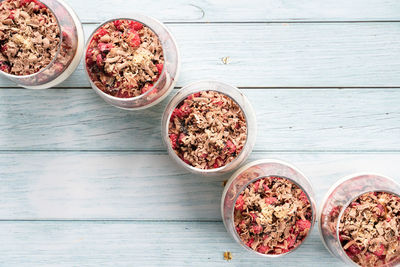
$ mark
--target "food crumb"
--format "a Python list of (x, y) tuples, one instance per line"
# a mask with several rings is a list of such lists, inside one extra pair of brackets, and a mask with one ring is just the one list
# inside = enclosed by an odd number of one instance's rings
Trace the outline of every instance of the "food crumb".
[(228, 181), (229, 180), (224, 180), (222, 183), (223, 187), (225, 187)]
[(225, 63), (225, 65), (230, 63), (230, 57), (228, 56), (226, 57), (222, 57), (221, 60), (224, 65)]
[(227, 251), (223, 253), (224, 257), (224, 261), (225, 260), (229, 261), (232, 260), (232, 253), (228, 251)]

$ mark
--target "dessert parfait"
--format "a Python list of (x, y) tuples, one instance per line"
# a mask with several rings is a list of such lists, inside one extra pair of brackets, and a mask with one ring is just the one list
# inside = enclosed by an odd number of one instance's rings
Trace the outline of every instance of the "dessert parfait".
[(39, 89), (47, 88), (56, 85), (64, 80), (74, 71), (78, 64), (83, 51), (83, 33), (81, 25), (75, 14), (64, 2), (57, 0), (5, 0), (0, 2), (0, 44), (1, 48), (0, 59), (0, 70), (3, 75), (21, 85), (28, 88)]
[(315, 220), (315, 205), (311, 185), (305, 176), (292, 166), (284, 162), (273, 160), (261, 160), (246, 165), (236, 172), (226, 184), (222, 199), (221, 209), (225, 227), (235, 240), (248, 250), (263, 256), (274, 257), (286, 254), (296, 249), (304, 242), (311, 230)]
[[(321, 211), (321, 216), (320, 229), (324, 243), (332, 254), (353, 265), (366, 266), (394, 266), (400, 263), (400, 196), (392, 190), (399, 190), (399, 186), (387, 177), (375, 175), (358, 175), (343, 179), (328, 194)], [(386, 190), (390, 188), (390, 192)]]
[[(214, 85), (218, 89), (209, 88), (206, 83), (201, 83), (194, 86), (183, 88), (181, 92), (173, 99), (167, 108), (163, 120), (163, 130), (165, 130), (164, 138), (171, 154), (181, 165), (185, 165), (188, 169), (202, 173), (219, 171), (223, 169), (231, 169), (230, 164), (236, 165), (246, 157), (243, 153), (248, 154), (254, 138), (252, 134), (254, 130), (254, 117), (252, 110), (244, 96), (236, 89), (225, 84)], [(241, 100), (242, 105), (238, 104)], [(225, 91), (224, 88), (230, 88)]]
[(137, 109), (150, 106), (162, 100), (173, 87), (177, 74), (178, 54), (176, 46), (165, 27), (160, 23), (150, 18), (144, 17), (145, 22), (131, 19), (115, 19), (102, 24), (91, 36), (87, 46), (85, 58), (86, 70), (93, 88), (101, 96), (110, 103), (119, 107), (129, 109)]

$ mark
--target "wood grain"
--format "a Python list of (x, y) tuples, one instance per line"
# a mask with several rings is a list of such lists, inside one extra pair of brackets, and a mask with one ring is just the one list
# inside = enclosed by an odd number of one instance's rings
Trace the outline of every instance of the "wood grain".
[[(122, 152), (28, 152), (12, 153), (0, 153), (0, 175), (2, 182), (0, 189), (0, 219), (12, 220), (31, 219), (124, 219), (147, 220), (220, 220), (220, 200), (223, 188), (222, 182), (229, 178), (229, 174), (219, 177), (207, 178), (190, 174), (178, 168), (166, 154)], [(276, 158), (293, 163), (309, 177), (314, 185), (318, 205), (326, 191), (336, 180), (351, 173), (367, 171), (381, 173), (399, 181), (400, 165), (395, 163), (400, 161), (400, 153), (357, 153), (353, 154), (333, 153), (253, 153), (250, 160), (265, 158)]]
[[(278, 89), (245, 89), (244, 91), (255, 109), (258, 122), (258, 132), (255, 150), (260, 151), (356, 151), (400, 151), (400, 125), (398, 99), (400, 99), (400, 91), (396, 89), (375, 88), (377, 89)], [(0, 150), (157, 150), (164, 150), (160, 132), (161, 124), (161, 116), (167, 101), (148, 110), (136, 112), (122, 111), (107, 104), (90, 89), (55, 89), (44, 91), (37, 91), (10, 89), (2, 89), (0, 96)], [(174, 90), (170, 97), (178, 91)]]
[[(302, 267), (319, 266), (344, 266), (340, 262), (331, 256), (325, 249), (319, 238), (316, 227), (305, 242), (299, 249), (285, 257), (268, 260), (246, 252), (228, 236), (222, 222), (172, 222), (166, 223), (152, 222), (58, 222), (0, 222), (0, 235), (2, 236), (0, 262), (5, 263), (10, 266), (83, 266), (150, 266), (265, 266), (267, 262), (269, 266), (298, 266)], [(234, 257), (229, 263), (223, 259), (223, 251), (230, 251)], [(318, 261), (309, 261), (314, 258), (318, 255)]]
[[(400, 27), (400, 23), (308, 23), (304, 24), (292, 23), (265, 24), (261, 23), (251, 24), (246, 23), (236, 24), (223, 23), (219, 24), (174, 24), (169, 26), (176, 38), (181, 51), (182, 61), (182, 69), (177, 86), (182, 86), (195, 80), (212, 78), (228, 82), (241, 87), (392, 87), (400, 87), (400, 79)], [(60, 87), (90, 87), (81, 65)], [(3, 78), (0, 81), (0, 87), (16, 86), (11, 82)], [(86, 37), (97, 26), (93, 24), (85, 24)], [(229, 57), (229, 65), (222, 62), (222, 57)]]
[(68, 2), (75, 10), (83, 22), (100, 22), (112, 17), (128, 17), (137, 12), (148, 14), (167, 22), (235, 22), (284, 21), (371, 21), (381, 20), (386, 21), (395, 20), (399, 20), (399, 13), (400, 3), (395, 0), (355, 0), (351, 1), (341, 0), (325, 0), (323, 3), (317, 0), (300, 0), (296, 1), (278, 0), (254, 0), (249, 2), (243, 1), (220, 0), (216, 1), (206, 0), (175, 0), (171, 6), (171, 2), (159, 0), (155, 0), (150, 2), (137, 0), (127, 1), (122, 0), (106, 1), (97, 1), (94, 9), (92, 1), (68, 0)]

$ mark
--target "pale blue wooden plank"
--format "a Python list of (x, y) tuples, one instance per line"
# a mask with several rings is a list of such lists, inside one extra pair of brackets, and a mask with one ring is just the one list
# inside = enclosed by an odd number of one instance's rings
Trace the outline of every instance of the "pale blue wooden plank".
[[(258, 121), (258, 132), (255, 150), (280, 151), (324, 150), (335, 151), (369, 151), (373, 150), (386, 151), (400, 151), (400, 109), (398, 103), (400, 96), (400, 90), (379, 88), (380, 89), (350, 89), (346, 90), (334, 89), (249, 89), (243, 90), (255, 108)], [(2, 89), (0, 93), (0, 150), (163, 150), (160, 129), (161, 117), (166, 101), (148, 110), (131, 112), (117, 109), (107, 104), (90, 89), (56, 89), (44, 91), (36, 91), (12, 89)]]
[(146, 13), (166, 22), (233, 22), (282, 21), (349, 21), (394, 20), (399, 20), (400, 2), (395, 0), (355, 0), (351, 1), (341, 0), (326, 0), (322, 3), (317, 0), (300, 0), (296, 1), (278, 0), (262, 0), (242, 1), (220, 0), (216, 1), (206, 0), (175, 0), (172, 6), (170, 2), (160, 0), (146, 1), (132, 0), (134, 1), (115, 0), (112, 2), (103, 0), (99, 1), (89, 0), (91, 1), (69, 0), (67, 1), (76, 11), (83, 22), (100, 22), (108, 18), (125, 15), (128, 16), (133, 13), (138, 12)]
[[(13, 153), (0, 153), (0, 219), (12, 220), (17, 219), (125, 219), (148, 220), (220, 220), (220, 200), (223, 188), (222, 183), (229, 175), (208, 178), (194, 175), (178, 168), (166, 154), (115, 152), (27, 152)], [(340, 153), (252, 153), (250, 160), (265, 158), (276, 158), (292, 162), (310, 178), (315, 187), (316, 199), (319, 204), (328, 188), (341, 177), (356, 172), (376, 172), (391, 176), (399, 182), (400, 165), (395, 163), (400, 161), (400, 153), (355, 153), (350, 154)]]
[[(181, 74), (176, 86), (182, 86), (194, 80), (212, 78), (226, 81), (240, 87), (358, 87), (373, 86), (377, 87), (400, 86), (400, 76), (398, 72), (400, 68), (400, 22), (395, 23), (299, 23), (256, 24), (248, 23), (232, 24), (228, 23), (216, 24), (176, 24), (168, 25), (175, 36), (181, 50), (182, 60)], [(65, 87), (88, 87), (89, 83), (85, 77), (82, 65), (60, 86)], [(87, 36), (97, 25), (87, 23), (84, 28)], [(3, 78), (0, 81), (0, 87), (16, 86)], [(222, 57), (229, 57), (228, 64), (222, 62)]]
[[(221, 222), (167, 222), (67, 222), (57, 221), (55, 222), (0, 222), (0, 234), (2, 238), (0, 245), (0, 262), (10, 266), (108, 266), (228, 266), (297, 266), (301, 267), (320, 266), (342, 266), (344, 265), (330, 255), (321, 242), (316, 229), (301, 247), (293, 253), (277, 259), (265, 259), (251, 254), (243, 249), (230, 238)], [(234, 257), (229, 263), (223, 259), (223, 251), (230, 251)]]

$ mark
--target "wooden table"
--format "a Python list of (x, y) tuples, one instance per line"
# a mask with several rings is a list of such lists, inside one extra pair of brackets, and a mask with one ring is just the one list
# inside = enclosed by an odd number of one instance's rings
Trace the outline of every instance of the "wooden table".
[[(343, 266), (323, 247), (316, 227), (303, 246), (292, 255), (274, 260), (258, 258), (245, 251), (228, 236), (221, 221), (219, 208), (223, 181), (231, 175), (214, 178), (197, 177), (177, 168), (167, 155), (160, 138), (160, 117), (167, 100), (148, 110), (136, 112), (123, 111), (108, 105), (90, 89), (81, 65), (71, 77), (57, 88), (41, 91), (19, 89), (11, 82), (1, 79), (0, 102), (0, 265), (15, 266), (49, 265), (90, 266), (212, 266)], [(175, 91), (191, 81), (210, 78), (228, 82), (242, 89), (255, 107), (258, 121), (258, 136), (254, 151), (248, 161), (263, 158), (277, 158), (293, 163), (310, 177), (315, 186), (318, 204), (331, 184), (344, 175), (360, 171), (375, 171), (400, 180), (400, 0), (301, 0), (297, 1), (275, 0), (219, 0), (133, 1), (120, 0), (106, 1), (67, 0), (83, 21), (86, 36), (103, 20), (139, 11), (151, 15), (165, 22), (177, 39), (182, 54), (182, 72)], [(229, 263), (223, 259), (223, 251), (232, 251), (233, 258)]]

